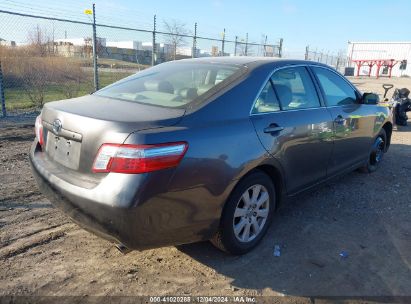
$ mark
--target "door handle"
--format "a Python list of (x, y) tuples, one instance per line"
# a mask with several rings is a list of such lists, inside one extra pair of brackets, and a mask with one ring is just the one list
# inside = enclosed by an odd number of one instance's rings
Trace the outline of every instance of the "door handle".
[(270, 126), (265, 128), (264, 131), (264, 133), (271, 133), (280, 132), (285, 129), (283, 128), (285, 127), (281, 127), (276, 125), (270, 125)]
[(338, 124), (343, 124), (345, 123), (345, 119), (340, 115), (338, 115), (334, 120), (335, 123)]

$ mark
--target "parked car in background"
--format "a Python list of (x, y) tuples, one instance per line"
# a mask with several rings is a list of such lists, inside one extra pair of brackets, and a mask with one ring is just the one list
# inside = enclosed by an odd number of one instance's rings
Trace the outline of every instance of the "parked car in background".
[(359, 168), (368, 172), (376, 171), (390, 144), (392, 124), (388, 108), (378, 105), (378, 96), (370, 93), (362, 94), (343, 76), (328, 66), (316, 62), (245, 57), (227, 58), (223, 57), (183, 60), (160, 64), (117, 82), (88, 96), (46, 104), (36, 122), (36, 139), (32, 146), (30, 157), (33, 173), (42, 192), (58, 207), (85, 229), (130, 249), (141, 249), (209, 240), (220, 249), (233, 254), (243, 254), (255, 247), (266, 233), (275, 211), (284, 197), (293, 196), (331, 178)]

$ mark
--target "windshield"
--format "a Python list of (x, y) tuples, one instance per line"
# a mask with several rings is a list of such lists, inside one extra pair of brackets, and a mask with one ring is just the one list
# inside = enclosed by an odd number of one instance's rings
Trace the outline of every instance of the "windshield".
[(174, 63), (162, 64), (148, 69), (126, 78), (96, 92), (95, 94), (99, 96), (115, 98), (130, 101), (168, 107), (180, 107), (185, 105), (210, 90), (240, 69), (240, 66), (233, 65), (204, 63), (194, 63), (172, 62)]

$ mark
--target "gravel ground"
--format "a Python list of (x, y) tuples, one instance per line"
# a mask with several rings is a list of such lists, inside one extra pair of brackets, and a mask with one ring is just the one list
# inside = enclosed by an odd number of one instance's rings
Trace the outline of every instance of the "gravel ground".
[[(28, 151), (33, 138), (32, 120), (14, 122), (0, 121), (0, 295), (78, 296), (173, 295), (281, 295), (291, 296), (291, 302), (312, 301), (303, 297), (342, 296), (347, 299), (353, 299), (357, 296), (411, 296), (411, 127), (395, 128), (391, 147), (378, 171), (372, 175), (353, 172), (297, 197), (280, 209), (261, 245), (251, 253), (238, 257), (229, 256), (215, 249), (208, 242), (121, 254), (109, 243), (81, 229), (48, 202), (38, 191), (30, 171), (28, 160)], [(378, 87), (361, 78), (362, 90)], [(281, 245), (281, 257), (274, 257), (273, 251), (275, 245)], [(349, 255), (344, 258), (339, 255), (343, 250)]]

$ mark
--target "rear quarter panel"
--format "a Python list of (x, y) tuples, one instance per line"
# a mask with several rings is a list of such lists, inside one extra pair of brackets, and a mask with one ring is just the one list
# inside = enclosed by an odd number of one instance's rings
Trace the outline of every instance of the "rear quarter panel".
[[(131, 144), (137, 144), (141, 143), (150, 144), (181, 141), (186, 141), (189, 146), (185, 156), (169, 180), (162, 193), (155, 195), (169, 198), (161, 201), (161, 206), (157, 201), (151, 200), (151, 208), (158, 208), (166, 218), (180, 218), (175, 224), (175, 228), (185, 227), (200, 232), (197, 239), (206, 239), (211, 237), (218, 227), (221, 214), (226, 200), (238, 181), (251, 170), (261, 164), (270, 162), (268, 155), (257, 136), (250, 118), (249, 113), (257, 92), (261, 85), (264, 74), (258, 73), (260, 77), (253, 75), (241, 81), (241, 83), (205, 106), (201, 106), (197, 109), (188, 110), (186, 115), (177, 126), (133, 132), (124, 143)], [(147, 176), (147, 184), (151, 187), (156, 187), (156, 181)], [(147, 203), (142, 201), (138, 204)]]

